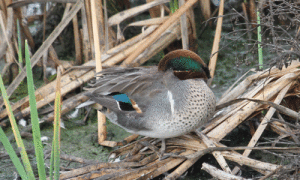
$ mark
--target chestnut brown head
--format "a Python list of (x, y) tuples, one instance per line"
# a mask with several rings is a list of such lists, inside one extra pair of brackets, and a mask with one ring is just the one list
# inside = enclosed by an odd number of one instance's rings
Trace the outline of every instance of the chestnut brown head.
[(169, 53), (159, 62), (158, 66), (158, 70), (161, 71), (165, 71), (171, 68), (174, 72), (175, 76), (182, 80), (189, 79), (199, 78), (208, 79), (210, 78), (210, 74), (209, 70), (203, 60), (195, 53), (189, 50), (176, 50)]

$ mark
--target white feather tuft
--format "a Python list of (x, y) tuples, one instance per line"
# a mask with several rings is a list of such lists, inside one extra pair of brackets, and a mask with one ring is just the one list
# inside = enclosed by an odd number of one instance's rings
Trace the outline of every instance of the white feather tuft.
[(22, 119), (19, 121), (19, 125), (20, 125), (24, 127), (26, 127), (27, 123), (24, 119)]
[(68, 118), (72, 119), (78, 117), (79, 111), (79, 110), (77, 107), (74, 112), (68, 115)]

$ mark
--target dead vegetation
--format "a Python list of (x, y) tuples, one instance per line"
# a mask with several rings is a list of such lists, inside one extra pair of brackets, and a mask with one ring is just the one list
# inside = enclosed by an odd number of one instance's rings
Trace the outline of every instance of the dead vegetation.
[[(290, 28), (296, 28), (297, 22), (292, 20), (297, 17), (295, 12), (292, 16), (281, 15), (289, 7), (295, 7), (293, 3), (276, 4), (265, 2), (257, 5), (264, 10), (269, 10), (262, 19), (267, 27), (265, 32), (270, 32), (273, 36), (272, 43), (264, 43), (272, 48), (277, 57), (270, 68), (263, 71), (257, 71), (226, 91), (218, 102), (219, 108), (211, 122), (203, 131), (167, 140), (167, 153), (177, 154), (160, 160), (155, 152), (161, 146), (155, 139), (145, 138), (126, 144), (137, 138), (136, 134), (131, 136), (123, 142), (113, 142), (105, 141), (101, 143), (110, 146), (123, 146), (111, 153), (114, 162), (102, 163), (97, 163), (61, 173), (60, 179), (143, 179), (154, 178), (169, 171), (164, 179), (175, 179), (179, 177), (185, 172), (205, 154), (210, 153), (214, 156), (221, 168), (214, 167), (207, 162), (202, 164), (202, 169), (218, 179), (243, 179), (238, 174), (242, 166), (248, 166), (261, 174), (261, 180), (272, 176), (280, 179), (299, 178), (299, 113), (299, 88), (300, 62), (291, 60), (298, 55), (298, 33), (288, 39), (280, 39), (275, 37), (283, 37), (281, 32), (285, 32), (285, 38), (289, 34), (285, 29), (267, 23), (268, 18), (280, 17), (278, 24), (287, 24), (280, 21), (282, 17), (290, 18)], [(7, 94), (11, 96), (26, 76), (25, 70), (17, 61), (16, 18), (20, 19), (22, 36), (28, 40), (32, 53), (31, 62), (32, 68), (40, 62), (46, 73), (46, 67), (50, 64), (55, 68), (59, 67), (62, 71), (61, 80), (61, 96), (70, 96), (62, 102), (62, 114), (67, 113), (86, 100), (85, 92), (76, 95), (69, 93), (95, 77), (95, 39), (99, 40), (102, 68), (116, 65), (125, 66), (139, 66), (156, 54), (166, 48), (174, 41), (183, 38), (183, 47), (195, 49), (196, 29), (193, 7), (198, 0), (189, 0), (181, 6), (178, 10), (171, 14), (165, 3), (170, 1), (150, 1), (146, 4), (125, 10), (110, 17), (105, 12), (106, 7), (103, 7), (101, 1), (96, 1), (94, 13), (89, 0), (67, 1), (54, 1), (60, 3), (66, 3), (63, 18), (48, 37), (44, 41), (42, 45), (34, 53), (35, 43), (27, 25), (21, 20), (42, 19), (38, 16), (24, 17), (22, 11), (26, 1), (12, 2), (3, 0), (0, 4), (1, 10), (0, 16), (1, 34), (0, 57), (5, 57), (7, 63), (2, 71), (2, 75), (8, 74), (9, 69), (13, 72), (13, 80), (7, 88)], [(75, 56), (74, 64), (67, 61), (61, 61), (52, 45), (71, 21), (74, 31)], [(249, 126), (252, 137), (248, 143), (247, 147), (228, 147), (220, 142), (224, 137), (230, 133), (239, 125), (246, 122)], [(120, 25), (125, 20), (150, 10), (151, 19), (134, 22), (127, 26), (142, 26), (147, 27), (143, 32), (125, 41)], [(222, 29), (224, 9), (224, 1), (220, 1), (220, 6), (216, 9), (218, 13), (218, 19), (216, 25), (216, 33), (209, 66), (213, 78), (216, 66)], [(256, 28), (256, 3), (251, 0), (247, 3), (242, 3), (243, 18), (246, 25), (245, 33), (249, 38), (249, 45), (252, 40), (253, 32)], [(45, 107), (55, 100), (55, 81), (47, 82), (45, 75), (44, 80), (47, 84), (37, 89), (36, 94), (37, 108)], [(289, 162), (286, 164), (280, 162), (276, 164), (262, 161), (248, 157), (252, 150), (269, 151)], [(28, 96), (11, 105), (17, 119), (30, 115)], [(262, 134), (268, 129), (278, 134), (271, 144), (257, 146)], [(200, 0), (203, 16), (207, 20), (212, 17), (210, 1)], [(42, 122), (48, 122), (53, 120), (53, 109), (51, 106), (40, 111), (44, 113)], [(8, 126), (6, 119), (7, 113), (5, 109), (0, 112), (0, 126)], [(147, 141), (152, 143), (153, 147), (149, 149), (141, 145), (140, 141)], [(43, 12), (43, 23), (46, 23), (47, 10)], [(234, 167), (228, 165), (228, 160), (239, 165)], [(255, 117), (258, 119), (258, 126), (252, 121), (248, 121)], [(93, 26), (98, 28), (98, 36), (93, 31)], [(289, 47), (279, 46), (283, 43), (288, 43)], [(222, 107), (221, 105), (229, 102), (230, 106)], [(75, 161), (80, 161), (84, 163), (81, 159), (69, 158)], [(96, 17), (96, 21), (92, 22), (92, 14)], [(185, 12), (186, 18), (179, 19)], [(30, 132), (30, 126), (24, 132)], [(1, 108), (4, 103), (0, 100)], [(213, 26), (210, 20), (208, 25)], [(248, 50), (253, 51), (253, 46)], [(285, 140), (290, 142), (284, 144)], [(116, 31), (111, 27), (116, 27)]]

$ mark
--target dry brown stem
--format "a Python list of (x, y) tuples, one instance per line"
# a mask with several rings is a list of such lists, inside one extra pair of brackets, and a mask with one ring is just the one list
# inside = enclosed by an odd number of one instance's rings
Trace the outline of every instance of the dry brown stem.
[[(96, 15), (96, 4), (95, 0), (91, 0), (91, 4), (92, 20), (93, 30), (94, 42), (95, 54), (96, 68), (96, 72), (98, 72), (102, 71), (101, 54), (100, 40), (99, 33), (99, 28), (100, 26), (104, 27), (100, 24), (102, 22), (100, 21), (99, 23), (99, 16)], [(99, 144), (105, 141), (107, 135), (106, 128), (106, 118), (104, 114), (103, 114), (99, 111), (97, 111), (98, 119), (98, 142)], [(102, 10), (102, 0), (99, 4), (101, 5), (100, 9)], [(102, 17), (102, 13), (100, 13)], [(98, 8), (100, 7), (98, 6), (97, 6)]]
[(185, 4), (172, 14), (169, 19), (164, 22), (154, 33), (149, 36), (149, 40), (147, 41), (143, 44), (126, 59), (124, 64), (123, 65), (123, 66), (127, 66), (144, 51), (150, 45), (155, 41), (156, 41), (159, 36), (168, 28), (173, 24), (175, 20), (176, 20), (185, 12), (194, 4), (198, 1), (196, 0), (188, 0)]
[(229, 173), (223, 172), (225, 171), (220, 170), (213, 166), (206, 163), (203, 163), (202, 168), (200, 169), (204, 170), (214, 177), (218, 179), (225, 180), (231, 179), (240, 180), (247, 180), (243, 178), (238, 176), (233, 175)]
[[(213, 79), (215, 71), (218, 54), (219, 49), (219, 45), (221, 37), (222, 27), (223, 18), (224, 8), (224, 1), (226, 0), (221, 0), (220, 2), (218, 18), (217, 22), (216, 31), (215, 35), (212, 49), (211, 54), (210, 61), (208, 67), (210, 71), (211, 78)], [(209, 84), (209, 86), (211, 82), (210, 80)]]
[[(32, 67), (39, 61), (41, 57), (44, 53), (51, 45), (58, 36), (68, 24), (76, 14), (81, 8), (83, 5), (83, 4), (82, 0), (79, 0), (73, 7), (68, 14), (68, 16), (62, 20), (48, 37), (45, 41), (33, 56), (32, 55), (31, 61), (31, 65)], [(9, 98), (15, 90), (24, 78), (25, 78), (26, 74), (26, 70), (23, 68), (21, 72), (14, 80), (7, 89), (7, 94)], [(0, 101), (0, 107), (4, 106), (3, 105), (3, 98), (1, 98)]]

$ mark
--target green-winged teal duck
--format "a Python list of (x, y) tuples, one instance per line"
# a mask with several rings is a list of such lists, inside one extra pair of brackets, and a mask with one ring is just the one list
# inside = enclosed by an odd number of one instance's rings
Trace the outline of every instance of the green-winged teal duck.
[(106, 69), (99, 73), (99, 77), (93, 85), (91, 90), (87, 95), (95, 102), (103, 106), (102, 112), (114, 123), (120, 126), (129, 132), (145, 136), (164, 139), (179, 136), (190, 132), (206, 124), (213, 114), (215, 109), (215, 97), (213, 93), (206, 83), (207, 78), (210, 77), (208, 68), (200, 57), (194, 52), (187, 50), (177, 50), (169, 53), (160, 61), (158, 66), (146, 67), (117, 67)]

